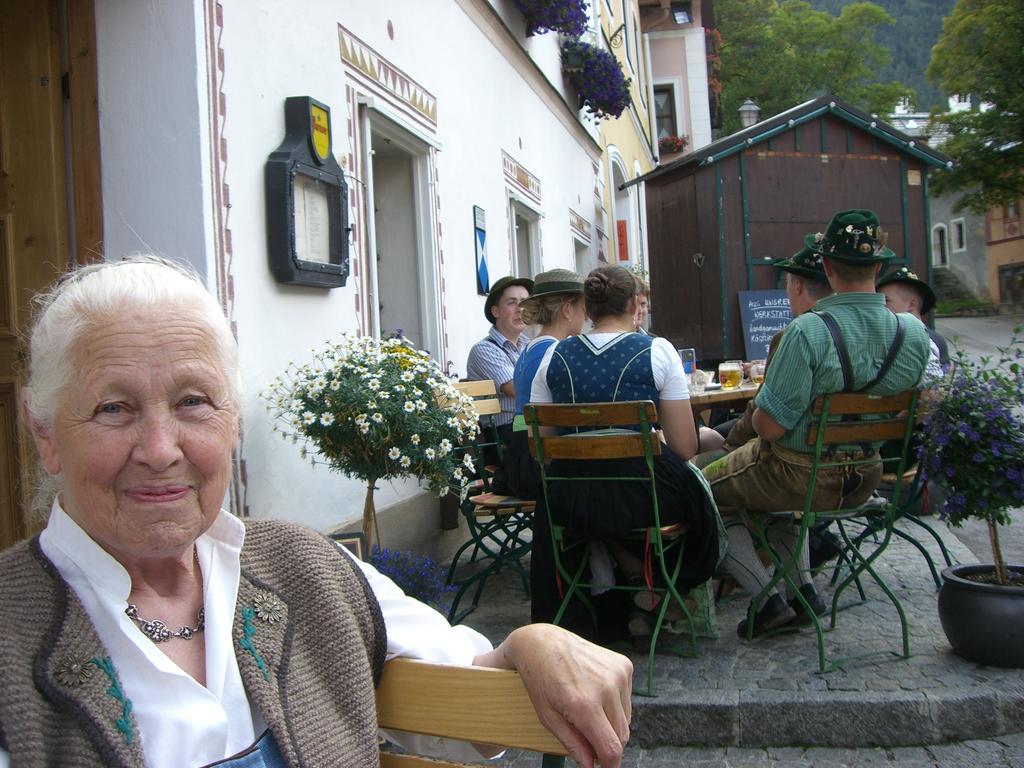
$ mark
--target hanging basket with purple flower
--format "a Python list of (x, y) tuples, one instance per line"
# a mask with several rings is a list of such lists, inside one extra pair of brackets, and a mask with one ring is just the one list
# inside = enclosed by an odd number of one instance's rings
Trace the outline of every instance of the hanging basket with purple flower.
[(596, 120), (619, 117), (631, 103), (630, 79), (625, 77), (618, 61), (611, 53), (598, 47), (579, 40), (567, 40), (562, 45), (563, 68), (577, 91), (581, 106)]
[(523, 15), (526, 22), (526, 36), (553, 31), (577, 38), (583, 34), (587, 26), (587, 13), (585, 0), (515, 0), (515, 4)]
[(930, 403), (923, 430), (924, 438), (918, 454), (927, 479), (938, 485), (947, 495), (942, 514), (954, 527), (971, 517), (987, 522), (991, 542), (997, 583), (1005, 585), (1012, 574), (1008, 574), (999, 543), (998, 528), (1010, 523), (1010, 509), (1024, 505), (1024, 355), (1017, 327), (1009, 347), (999, 349), (998, 357), (984, 357), (978, 362), (969, 359), (962, 350), (958, 351), (953, 371), (943, 379)]

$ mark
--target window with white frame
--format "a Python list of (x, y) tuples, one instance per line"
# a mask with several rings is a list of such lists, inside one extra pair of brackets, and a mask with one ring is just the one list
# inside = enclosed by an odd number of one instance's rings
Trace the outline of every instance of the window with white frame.
[(517, 198), (511, 198), (510, 203), (511, 245), (515, 275), (521, 277), (531, 277), (540, 271), (540, 214)]
[(953, 219), (951, 223), (952, 235), (952, 252), (965, 251), (967, 247), (966, 238), (966, 231), (965, 218)]
[(631, 42), (631, 38), (629, 24), (630, 21), (629, 0), (622, 0), (622, 19), (621, 34), (625, 45), (626, 53), (626, 60), (630, 68), (631, 73), (636, 71), (633, 59), (633, 47), (635, 40)]
[(660, 84), (653, 87), (656, 133), (658, 139), (668, 136), (674, 136), (679, 135), (678, 121), (676, 111), (675, 87), (671, 84)]
[(585, 0), (584, 5), (587, 15), (587, 32), (592, 35), (596, 35), (596, 33), (599, 29), (598, 8), (593, 0)]

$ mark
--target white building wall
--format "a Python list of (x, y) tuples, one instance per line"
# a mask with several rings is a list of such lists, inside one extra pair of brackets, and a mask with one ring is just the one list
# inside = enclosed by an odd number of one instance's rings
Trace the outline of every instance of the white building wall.
[[(145, 248), (192, 261), (205, 273), (218, 278), (238, 333), (245, 389), (242, 458), (246, 480), (240, 502), (251, 516), (289, 518), (326, 530), (359, 520), (365, 489), (361, 483), (301, 461), (297, 448), (273, 433), (258, 393), (291, 362), (307, 359), (308, 349), (342, 332), (368, 329), (365, 232), (358, 232), (347, 286), (331, 290), (278, 285), (267, 268), (264, 181), (264, 162), (284, 137), (284, 99), (307, 94), (332, 107), (333, 155), (348, 166), (350, 190), (361, 190), (359, 154), (350, 155), (350, 131), (358, 131), (358, 114), (349, 114), (346, 86), (353, 86), (339, 53), (340, 24), (437, 98), (436, 163), (443, 322), (443, 356), (464, 373), (467, 351), (488, 329), (474, 284), (473, 205), (486, 211), (491, 281), (509, 272), (509, 184), (503, 172), (502, 153), (510, 155), (540, 181), (540, 237), (542, 268), (574, 266), (569, 208), (586, 216), (593, 199), (598, 148), (583, 128), (571, 128), (575, 110), (558, 109), (563, 91), (556, 36), (520, 37), (503, 41), (483, 0), (305, 1), (299, 11), (291, 0), (195, 0), (193, 5), (97, 0), (104, 205), (108, 256)], [(415, 482), (381, 483), (376, 495), (378, 510), (402, 502), (421, 506), (436, 531), (436, 501), (426, 500)], [(517, 61), (517, 44), (533, 55), (537, 67)], [(537, 69), (555, 85), (545, 88)], [(508, 15), (511, 3), (495, 3)]]
[(691, 152), (711, 143), (712, 139), (710, 121), (705, 38), (703, 28), (697, 27), (683, 30), (685, 46), (686, 68), (688, 83), (690, 118), (693, 134), (691, 138)]
[(202, 4), (172, 3), (139, 3), (132, 0), (96, 0), (98, 99), (102, 169), (104, 252), (109, 259), (136, 252), (148, 252), (189, 261), (204, 275), (209, 274), (210, 227), (205, 215), (210, 205), (207, 178), (207, 100), (202, 84), (205, 80), (205, 61), (201, 61), (203, 33)]

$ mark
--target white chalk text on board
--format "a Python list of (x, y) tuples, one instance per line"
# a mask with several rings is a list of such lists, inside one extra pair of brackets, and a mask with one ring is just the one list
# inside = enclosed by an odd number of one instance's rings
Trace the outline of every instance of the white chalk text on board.
[(738, 291), (741, 320), (744, 332), (745, 352), (747, 360), (763, 359), (767, 357), (768, 345), (773, 336), (788, 325), (792, 318), (789, 302), (784, 290)]

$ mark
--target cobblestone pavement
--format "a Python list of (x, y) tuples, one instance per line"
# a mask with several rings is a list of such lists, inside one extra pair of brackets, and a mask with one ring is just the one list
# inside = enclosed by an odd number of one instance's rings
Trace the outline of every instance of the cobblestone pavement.
[[(902, 768), (922, 768), (935, 766), (943, 768), (1024, 768), (1024, 733), (1020, 732), (993, 739), (920, 747), (874, 748), (730, 748), (664, 748), (652, 749), (628, 748), (621, 768), (674, 768), (678, 766), (689, 768), (867, 768), (877, 766), (898, 766)], [(536, 754), (509, 752), (497, 765), (519, 768), (538, 768), (540, 760)]]
[[(719, 639), (701, 639), (698, 658), (683, 658), (671, 652), (677, 636), (660, 641), (655, 668), (656, 698), (634, 697), (633, 743), (639, 750), (632, 765), (670, 765), (693, 750), (673, 751), (667, 747), (704, 747), (692, 757), (713, 765), (787, 765), (806, 765), (886, 765), (887, 753), (870, 747), (888, 748), (907, 765), (1013, 765), (1012, 759), (1024, 766), (1021, 737), (1012, 737), (1008, 746), (991, 739), (1024, 727), (1024, 671), (982, 667), (953, 655), (941, 630), (936, 611), (936, 588), (920, 554), (903, 540), (895, 540), (876, 565), (905, 607), (911, 632), (911, 658), (884, 655), (856, 660), (829, 674), (818, 674), (814, 636), (806, 630), (750, 643), (738, 639), (734, 627), (745, 614), (747, 599), (743, 594), (726, 598), (718, 609)], [(900, 642), (895, 610), (878, 588), (866, 584), (868, 601), (840, 612), (836, 630), (826, 633), (826, 650), (830, 657), (899, 649)], [(488, 582), (480, 606), (466, 621), (496, 642), (513, 628), (529, 620), (529, 601), (514, 574), (502, 574)], [(932, 518), (956, 560), (973, 563), (977, 559), (940, 522)], [(631, 654), (636, 670), (635, 691), (645, 686), (646, 656)], [(823, 595), (831, 596), (827, 577), (819, 575), (816, 582)], [(929, 537), (926, 547), (939, 562), (939, 549)], [(774, 751), (802, 744), (809, 751)], [(831, 746), (828, 759), (815, 750)], [(943, 763), (926, 762), (940, 755)]]

